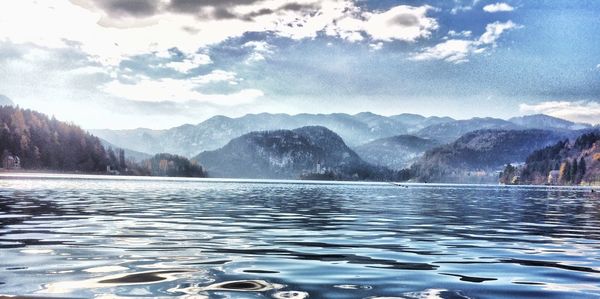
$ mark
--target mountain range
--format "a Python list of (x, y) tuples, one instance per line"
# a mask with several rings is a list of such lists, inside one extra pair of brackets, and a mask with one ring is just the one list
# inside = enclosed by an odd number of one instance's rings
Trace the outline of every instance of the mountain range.
[[(133, 130), (102, 130), (92, 131), (102, 138), (91, 135), (74, 125), (67, 124), (33, 111), (2, 104), (0, 108), (0, 148), (5, 159), (20, 160), (22, 168), (92, 172), (108, 171), (152, 175), (178, 175), (245, 178), (375, 180), (404, 180), (448, 182), (497, 182), (499, 172), (508, 162), (520, 165), (527, 159), (528, 166), (519, 170), (511, 166), (502, 171), (504, 180), (512, 182), (516, 172), (523, 178), (534, 183), (542, 181), (547, 172), (567, 163), (575, 164), (575, 159), (595, 165), (586, 155), (590, 153), (596, 155), (596, 147), (588, 151), (569, 151), (569, 140), (576, 140), (574, 144), (579, 149), (581, 143), (592, 144), (598, 135), (583, 135), (598, 131), (598, 127), (576, 123), (544, 115), (530, 115), (505, 120), (494, 118), (474, 118), (466, 120), (456, 120), (446, 117), (426, 117), (414, 114), (383, 116), (366, 112), (355, 114), (251, 114), (238, 118), (216, 116), (196, 125), (186, 125), (166, 130), (137, 129)], [(561, 181), (573, 183), (590, 178), (578, 172), (577, 180), (568, 177)], [(562, 154), (557, 158), (547, 159), (557, 148)], [(533, 152), (557, 142), (554, 146), (541, 152)], [(312, 124), (293, 128), (296, 124)]]
[(484, 129), (519, 129), (534, 128), (563, 130), (567, 127), (586, 128), (588, 124), (578, 124), (545, 115), (535, 115), (512, 119), (513, 121), (494, 118), (474, 118), (467, 120), (457, 120), (447, 117), (426, 117), (415, 114), (403, 114), (391, 116), (384, 116), (366, 112), (353, 115), (341, 113), (327, 114), (300, 114), (296, 115), (263, 113), (259, 114), (250, 114), (236, 118), (216, 116), (195, 125), (188, 124), (164, 130), (154, 130), (141, 128), (129, 130), (90, 130), (91, 133), (117, 146), (142, 153), (153, 154), (166, 152), (191, 157), (204, 151), (217, 149), (225, 145), (232, 139), (251, 132), (270, 130), (291, 129), (307, 126), (324, 126), (340, 135), (347, 145), (354, 148), (377, 139), (405, 134), (409, 134), (445, 143), (453, 141), (468, 132)]

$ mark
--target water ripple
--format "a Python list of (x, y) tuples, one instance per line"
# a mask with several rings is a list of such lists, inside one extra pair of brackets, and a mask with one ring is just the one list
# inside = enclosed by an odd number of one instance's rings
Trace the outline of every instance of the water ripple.
[(600, 298), (600, 202), (584, 188), (426, 185), (410, 185), (407, 189), (383, 184), (319, 183), (264, 181), (231, 181), (86, 177), (12, 178), (3, 176), (0, 183), (0, 294), (37, 297), (51, 295), (79, 298), (167, 297), (194, 298), (588, 298)]

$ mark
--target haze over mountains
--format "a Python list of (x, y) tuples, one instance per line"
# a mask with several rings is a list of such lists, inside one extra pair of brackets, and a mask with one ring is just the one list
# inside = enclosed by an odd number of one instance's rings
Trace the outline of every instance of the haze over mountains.
[(250, 114), (237, 118), (231, 118), (223, 116), (216, 116), (196, 125), (185, 125), (165, 130), (136, 129), (132, 130), (91, 130), (92, 133), (114, 144), (133, 150), (150, 154), (164, 152), (173, 153), (191, 157), (203, 151), (216, 149), (223, 146), (232, 139), (253, 131), (292, 129), (307, 126), (324, 126), (340, 135), (349, 146), (356, 146), (377, 139), (415, 131), (419, 128), (452, 120), (451, 118), (427, 117), (412, 115), (402, 115), (387, 117), (365, 112), (354, 115), (340, 113), (332, 114), (300, 114), (296, 115), (263, 113), (259, 114)]
[(144, 153), (153, 154), (167, 152), (192, 157), (204, 151), (217, 149), (225, 145), (232, 139), (251, 132), (268, 130), (291, 129), (307, 126), (324, 126), (341, 136), (348, 146), (353, 148), (381, 138), (409, 134), (445, 143), (453, 141), (468, 132), (484, 129), (520, 129), (533, 128), (562, 130), (566, 127), (586, 128), (591, 125), (578, 124), (544, 115), (536, 115), (512, 119), (516, 122), (493, 118), (475, 118), (467, 120), (457, 120), (447, 117), (428, 117), (412, 114), (403, 114), (392, 116), (382, 116), (367, 112), (352, 115), (340, 113), (330, 114), (300, 114), (296, 115), (263, 113), (259, 114), (250, 114), (237, 118), (231, 118), (223, 116), (216, 116), (196, 125), (188, 124), (165, 130), (136, 129), (130, 130), (90, 130), (93, 134), (117, 146)]
[[(564, 146), (585, 134), (600, 134), (599, 127), (575, 123), (545, 115), (532, 115), (505, 120), (493, 118), (474, 118), (467, 120), (456, 120), (446, 117), (427, 117), (411, 114), (405, 114), (387, 117), (366, 112), (354, 115), (342, 114), (251, 114), (238, 118), (216, 116), (197, 125), (186, 125), (166, 130), (98, 130), (93, 132), (103, 138), (89, 135), (74, 125), (69, 125), (30, 110), (5, 105), (0, 106), (4, 116), (2, 136), (5, 157), (22, 157), (22, 166), (27, 169), (64, 170), (91, 172), (113, 171), (145, 175), (174, 175), (243, 178), (356, 180), (454, 182), (488, 183), (497, 182), (499, 172), (508, 163), (522, 164), (535, 151), (559, 142)], [(583, 171), (578, 178), (599, 181), (595, 176), (600, 170), (593, 168), (600, 164), (578, 152), (580, 159), (588, 159), (587, 177)], [(545, 172), (556, 169), (559, 158), (544, 164), (537, 171), (535, 182), (540, 182)], [(508, 166), (503, 179), (512, 181), (517, 169)], [(62, 138), (58, 131), (69, 128), (76, 136)], [(562, 180), (571, 184), (580, 180)], [(300, 124), (308, 125), (289, 129)], [(67, 153), (68, 159), (59, 155)], [(181, 158), (178, 153), (188, 155)]]
[(327, 179), (355, 179), (384, 180), (409, 178), (420, 181), (457, 182), (493, 182), (498, 180), (498, 170), (508, 163), (521, 163), (535, 150), (540, 149), (564, 139), (574, 139), (593, 127), (541, 114), (517, 117), (506, 120), (488, 117), (457, 120), (447, 117), (426, 117), (414, 114), (387, 116), (364, 112), (353, 115), (339, 113), (335, 114), (304, 114), (294, 115), (261, 113), (235, 118), (216, 116), (196, 125), (186, 125), (166, 130), (154, 130), (142, 129), (117, 131), (97, 130), (93, 132), (112, 143), (122, 147), (148, 153), (169, 152), (184, 155), (197, 161), (206, 169), (209, 176), (251, 178), (298, 178), (309, 173), (328, 174)]
[(13, 101), (11, 99), (4, 95), (0, 94), (0, 106), (10, 106), (14, 105)]
[(389, 168), (398, 170), (410, 167), (410, 165), (423, 155), (428, 150), (440, 145), (439, 141), (419, 137), (411, 135), (399, 135), (375, 140), (359, 146), (355, 148), (356, 152), (366, 161), (375, 165), (384, 166)]

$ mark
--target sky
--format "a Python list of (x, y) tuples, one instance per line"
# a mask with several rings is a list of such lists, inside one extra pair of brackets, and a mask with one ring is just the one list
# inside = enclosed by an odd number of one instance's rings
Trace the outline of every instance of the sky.
[(249, 113), (355, 113), (366, 111), (386, 115), (409, 113), (466, 118), (487, 116), (505, 118), (526, 114), (543, 113), (579, 122), (600, 124), (600, 2), (592, 0), (487, 1), (483, 0), (376, 1), (368, 0), (17, 0), (0, 2), (0, 94), (21, 107), (33, 109), (91, 129), (167, 128), (187, 123), (195, 124), (215, 115), (237, 117)]

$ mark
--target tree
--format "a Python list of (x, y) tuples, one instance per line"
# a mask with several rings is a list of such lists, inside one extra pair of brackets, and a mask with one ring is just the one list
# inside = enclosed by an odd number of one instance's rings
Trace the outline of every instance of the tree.
[(581, 157), (579, 161), (578, 171), (578, 175), (577, 182), (579, 184), (585, 175), (586, 171), (586, 165), (584, 157)]
[(568, 160), (564, 162), (561, 165), (559, 172), (559, 180), (563, 182), (567, 183), (571, 181), (571, 175), (570, 177), (571, 171), (571, 166)]
[(118, 149), (119, 157), (119, 168), (121, 171), (126, 169), (125, 153), (123, 149)]
[(500, 183), (507, 184), (511, 184), (515, 175), (516, 171), (516, 168), (510, 164), (507, 164), (500, 176)]
[(570, 174), (570, 182), (571, 182), (575, 184), (578, 182), (576, 182), (578, 174), (578, 165), (577, 160), (575, 157), (571, 165)]
[(111, 169), (117, 169), (118, 163), (117, 158), (112, 148), (110, 146), (107, 152), (109, 161), (109, 166), (110, 164)]

